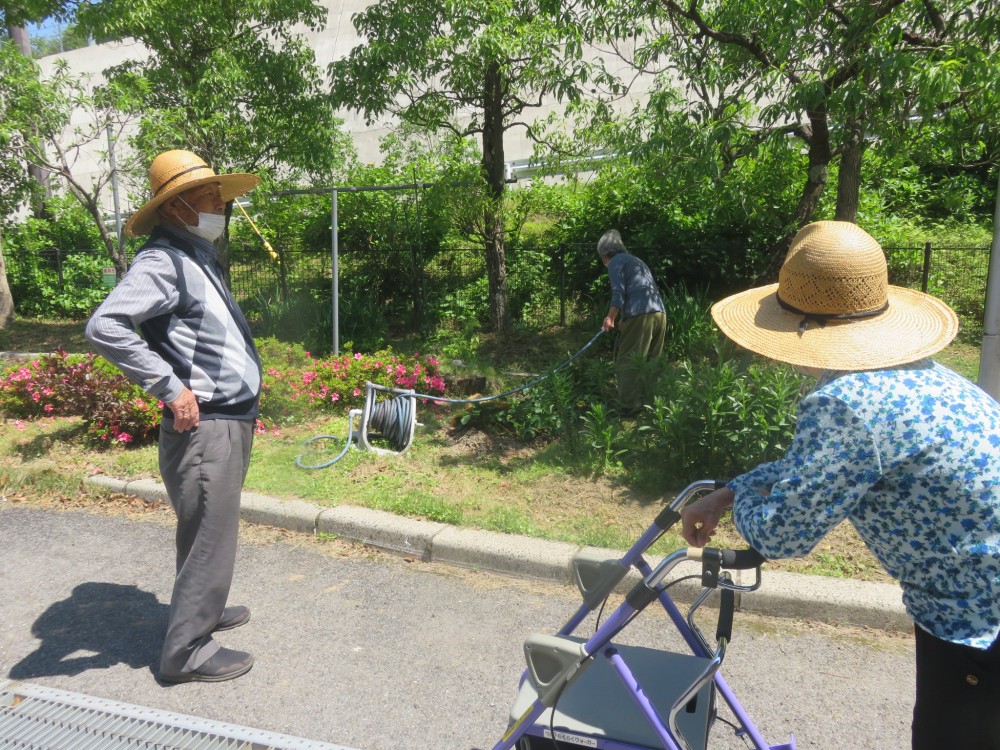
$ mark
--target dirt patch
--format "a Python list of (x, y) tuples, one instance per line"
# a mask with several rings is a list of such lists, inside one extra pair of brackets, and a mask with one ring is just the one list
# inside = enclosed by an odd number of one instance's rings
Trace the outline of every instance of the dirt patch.
[(522, 442), (504, 436), (490, 433), (474, 428), (466, 427), (451, 428), (446, 434), (446, 441), (442, 447), (446, 454), (461, 456), (482, 456), (493, 457), (502, 461), (507, 461), (517, 458), (528, 458), (537, 452), (537, 447), (527, 446)]

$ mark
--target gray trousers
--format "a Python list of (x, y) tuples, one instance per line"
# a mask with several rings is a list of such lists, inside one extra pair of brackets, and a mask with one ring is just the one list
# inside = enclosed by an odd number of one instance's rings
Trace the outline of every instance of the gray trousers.
[(238, 534), (241, 491), (248, 467), (253, 438), (253, 422), (246, 420), (210, 419), (201, 421), (197, 427), (184, 433), (175, 432), (172, 418), (163, 417), (159, 442), (159, 464), (162, 477), (177, 518), (176, 539), (176, 575), (169, 611), (168, 627), (161, 657), (160, 673), (176, 675), (194, 670), (221, 648), (211, 634), (223, 615), (230, 589), (234, 570)]

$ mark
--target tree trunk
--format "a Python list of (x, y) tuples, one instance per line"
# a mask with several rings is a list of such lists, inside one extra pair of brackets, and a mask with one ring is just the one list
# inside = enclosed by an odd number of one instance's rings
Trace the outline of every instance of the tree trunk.
[(829, 136), (828, 117), (825, 109), (807, 112), (810, 124), (806, 139), (808, 146), (808, 169), (807, 178), (794, 214), (786, 233), (766, 251), (770, 260), (765, 272), (757, 278), (756, 284), (775, 281), (792, 240), (799, 230), (810, 221), (825, 189), (828, 178), (829, 166), (832, 156)]
[[(31, 207), (34, 218), (44, 219), (49, 218), (45, 204), (45, 199), (51, 196), (51, 189), (48, 174), (36, 165), (27, 162), (27, 170), (30, 177), (42, 188), (34, 194)], [(25, 57), (32, 59), (32, 54), (29, 33), (26, 27), (8, 25), (8, 32), (11, 41)]]
[(14, 305), (7, 278), (5, 260), (2, 248), (0, 244), (0, 331), (6, 328), (14, 321)]
[(98, 229), (100, 236), (108, 254), (114, 265), (119, 278), (124, 275), (127, 270), (127, 266), (124, 249), (119, 252), (116, 236), (106, 227), (100, 205), (97, 200), (98, 196), (97, 192), (92, 196), (84, 194), (76, 182), (70, 182), (70, 191), (92, 217)]
[(508, 299), (504, 227), (502, 203), (505, 187), (504, 168), (504, 130), (502, 110), (503, 86), (499, 65), (493, 62), (487, 67), (484, 91), (484, 104), (482, 168), (487, 187), (487, 198), (484, 213), (485, 248), (489, 288), (490, 328), (498, 333), (510, 332), (511, 322)]
[(864, 128), (857, 120), (853, 120), (848, 123), (840, 164), (837, 189), (837, 198), (835, 220), (855, 223), (859, 204), (860, 175), (864, 143)]

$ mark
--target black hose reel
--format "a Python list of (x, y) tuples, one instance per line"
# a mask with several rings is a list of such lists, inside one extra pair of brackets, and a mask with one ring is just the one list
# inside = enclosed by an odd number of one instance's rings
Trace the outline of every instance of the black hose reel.
[[(412, 395), (416, 391), (390, 388), (366, 381), (365, 405), (362, 410), (351, 410), (350, 418), (360, 417), (359, 448), (381, 454), (401, 454), (407, 451), (412, 444), (416, 425), (416, 400)], [(371, 445), (369, 438), (384, 438), (393, 449), (390, 450)], [(376, 393), (387, 393), (396, 395), (380, 402), (376, 402)], [(369, 427), (375, 431), (370, 433)]]

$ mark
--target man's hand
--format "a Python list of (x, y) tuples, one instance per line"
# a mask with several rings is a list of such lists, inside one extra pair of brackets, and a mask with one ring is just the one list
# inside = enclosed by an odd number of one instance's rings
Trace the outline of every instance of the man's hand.
[(603, 323), (603, 328), (606, 332), (613, 329), (617, 318), (620, 314), (622, 310), (618, 307), (613, 305), (609, 307), (609, 308)]
[(177, 432), (184, 432), (198, 426), (200, 422), (200, 413), (198, 404), (193, 392), (186, 388), (177, 399), (166, 404), (174, 416), (174, 427)]
[(704, 496), (695, 502), (684, 506), (681, 511), (682, 535), (689, 545), (696, 547), (704, 547), (710, 540), (725, 510), (733, 505), (734, 493), (728, 488), (722, 488)]

